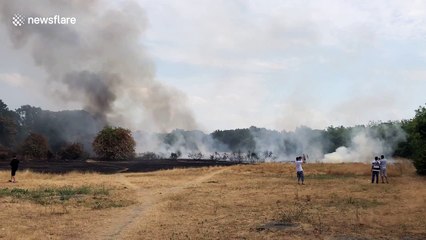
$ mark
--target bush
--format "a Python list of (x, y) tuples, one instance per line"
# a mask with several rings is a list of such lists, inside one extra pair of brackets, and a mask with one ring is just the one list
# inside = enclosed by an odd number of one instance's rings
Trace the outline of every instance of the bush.
[(74, 160), (82, 158), (84, 154), (84, 149), (82, 144), (78, 143), (72, 143), (74, 144), (70, 144), (63, 147), (62, 148), (58, 153), (61, 159), (65, 159)]
[(49, 150), (48, 143), (47, 139), (43, 136), (39, 134), (34, 133), (30, 133), (30, 135), (25, 139), (23, 144), (21, 148), (21, 152), (24, 156), (32, 158), (39, 158), (43, 159), (47, 157), (47, 154)]
[(415, 158), (413, 163), (415, 167), (418, 174), (421, 175), (426, 175), (426, 150), (420, 150), (420, 151)]
[(94, 152), (96, 153), (98, 157), (108, 160), (122, 160), (132, 158), (134, 158), (135, 154), (135, 146), (136, 144), (134, 140), (130, 130), (118, 127), (110, 127), (108, 126), (101, 130), (98, 134), (92, 144)]

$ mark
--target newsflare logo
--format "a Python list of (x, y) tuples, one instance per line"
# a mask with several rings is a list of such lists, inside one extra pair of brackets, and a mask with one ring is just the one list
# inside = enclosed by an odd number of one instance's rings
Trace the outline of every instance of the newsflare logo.
[(12, 18), (12, 24), (16, 26), (21, 26), (25, 24), (26, 20), (25, 16), (20, 14), (14, 14), (14, 16)]
[(22, 14), (14, 14), (12, 17), (12, 24), (17, 27), (19, 27), (25, 25), (25, 24), (30, 25), (43, 25), (41, 24), (50, 25), (54, 25), (58, 24), (59, 25), (72, 24), (76, 24), (77, 20), (75, 17), (65, 17), (58, 15), (51, 16), (45, 17), (30, 17), (32, 16), (27, 17)]

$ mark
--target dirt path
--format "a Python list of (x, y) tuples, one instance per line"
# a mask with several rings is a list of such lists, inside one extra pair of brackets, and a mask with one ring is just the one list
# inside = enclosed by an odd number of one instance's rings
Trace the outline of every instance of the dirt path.
[(146, 220), (147, 213), (151, 211), (167, 197), (172, 194), (179, 193), (189, 187), (195, 186), (209, 179), (218, 174), (222, 173), (227, 168), (212, 168), (210, 171), (203, 175), (196, 178), (172, 187), (171, 188), (167, 188), (148, 190), (147, 189), (132, 183), (128, 184), (135, 188), (138, 199), (143, 199), (143, 201), (135, 204), (130, 207), (115, 214), (113, 219), (110, 219), (97, 228), (92, 231), (88, 237), (82, 239), (126, 239), (125, 235), (128, 235), (137, 229), (137, 227), (142, 220)]

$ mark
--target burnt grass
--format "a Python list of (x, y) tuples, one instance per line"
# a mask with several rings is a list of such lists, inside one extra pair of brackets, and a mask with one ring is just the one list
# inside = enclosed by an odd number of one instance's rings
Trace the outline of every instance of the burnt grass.
[[(221, 161), (211, 160), (173, 159), (133, 159), (135, 160), (119, 161), (85, 160), (20, 160), (19, 168), (18, 171), (29, 170), (40, 173), (52, 173), (61, 174), (74, 171), (81, 172), (94, 172), (107, 174), (120, 173), (150, 172), (152, 171), (165, 170), (179, 168), (194, 168), (214, 166), (229, 166), (239, 164), (239, 162)], [(10, 160), (0, 160), (0, 170), (10, 170)]]

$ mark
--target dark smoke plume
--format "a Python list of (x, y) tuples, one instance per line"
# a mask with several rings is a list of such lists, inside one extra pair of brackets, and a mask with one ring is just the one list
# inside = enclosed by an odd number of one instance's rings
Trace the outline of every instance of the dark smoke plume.
[[(152, 62), (145, 51), (141, 41), (147, 23), (144, 12), (139, 5), (131, 1), (121, 1), (117, 3), (92, 0), (42, 0), (35, 2), (23, 0), (1, 1), (0, 6), (1, 20), (6, 28), (12, 43), (16, 48), (26, 50), (33, 58), (35, 64), (43, 69), (47, 74), (49, 84), (59, 87), (59, 97), (64, 101), (75, 101), (81, 103), (87, 111), (112, 124), (122, 124), (127, 127), (138, 128), (149, 128), (156, 131), (169, 131), (176, 128), (195, 129), (196, 123), (190, 111), (185, 105), (186, 97), (177, 90), (163, 85), (155, 79), (155, 70)], [(65, 17), (75, 17), (78, 22), (74, 25), (24, 25), (20, 27), (14, 26), (11, 22), (13, 14), (21, 14), (27, 17), (47, 17), (57, 15)]]

